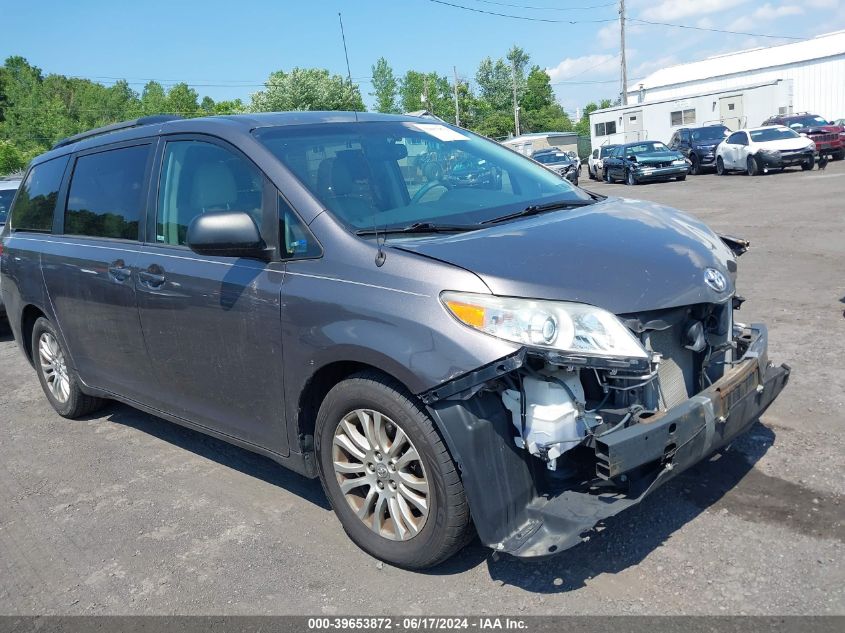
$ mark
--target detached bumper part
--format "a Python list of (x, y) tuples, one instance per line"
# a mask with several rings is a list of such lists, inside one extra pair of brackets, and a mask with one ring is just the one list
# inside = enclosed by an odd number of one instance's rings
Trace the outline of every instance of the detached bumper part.
[(629, 487), (626, 494), (601, 488), (570, 490), (551, 495), (538, 495), (529, 464), (512, 442), (510, 417), (495, 394), (481, 392), (467, 400), (439, 400), (428, 405), (454, 452), (460, 466), (474, 521), (482, 542), (495, 549), (521, 557), (544, 557), (577, 545), (597, 523), (638, 503), (658, 487), (723, 447), (748, 429), (776, 398), (788, 381), (790, 370), (787, 365), (773, 366), (767, 360), (767, 331), (765, 325), (749, 325), (748, 349), (738, 363), (713, 385), (677, 406), (646, 421), (605, 435), (595, 442), (596, 482), (625, 476)]

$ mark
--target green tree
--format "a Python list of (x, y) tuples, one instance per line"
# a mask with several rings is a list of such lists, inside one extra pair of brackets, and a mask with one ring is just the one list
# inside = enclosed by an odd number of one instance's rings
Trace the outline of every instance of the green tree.
[(149, 115), (162, 114), (167, 111), (167, 97), (164, 89), (158, 82), (150, 81), (145, 85), (141, 94), (140, 101), (142, 115)]
[(372, 79), (374, 91), (371, 95), (376, 97), (376, 111), (386, 113), (397, 113), (400, 111), (397, 104), (397, 99), (398, 83), (391, 67), (385, 58), (381, 56), (372, 67)]
[(172, 114), (177, 114), (185, 117), (200, 116), (198, 101), (198, 93), (183, 82), (173, 85), (167, 93), (166, 102), (166, 108), (165, 112)]
[(27, 158), (14, 144), (9, 141), (4, 140), (0, 140), (0, 176), (2, 176), (19, 171), (25, 168), (27, 162)]
[(296, 67), (289, 72), (277, 71), (270, 74), (266, 89), (252, 94), (250, 109), (254, 111), (328, 110), (349, 110), (364, 111), (365, 107), (358, 86), (352, 85), (345, 79), (338, 75), (331, 75), (327, 69)]
[(520, 104), (523, 110), (534, 111), (553, 105), (555, 101), (554, 95), (549, 76), (543, 69), (536, 65), (531, 68), (526, 80), (526, 87), (521, 99)]
[(494, 62), (489, 56), (482, 60), (476, 73), (476, 80), (480, 91), (479, 98), (490, 111), (500, 112), (512, 109), (512, 69), (501, 59)]
[(435, 72), (424, 73), (409, 69), (400, 81), (399, 93), (403, 110), (407, 112), (425, 109), (448, 121), (454, 121), (454, 105), (452, 87), (447, 78), (439, 75)]

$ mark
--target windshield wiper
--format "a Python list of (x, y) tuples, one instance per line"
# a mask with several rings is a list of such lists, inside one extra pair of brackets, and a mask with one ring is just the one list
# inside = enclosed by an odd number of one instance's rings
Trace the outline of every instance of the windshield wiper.
[(563, 200), (542, 204), (528, 206), (521, 210), (513, 213), (483, 221), (480, 224), (494, 224), (518, 218), (536, 215), (549, 211), (561, 209), (575, 208), (594, 204), (596, 200)]
[(363, 229), (356, 231), (356, 235), (363, 236), (381, 234), (394, 234), (401, 233), (405, 234), (416, 233), (436, 233), (463, 232), (477, 230), (479, 226), (471, 225), (459, 225), (437, 224), (429, 222), (416, 222), (403, 227), (393, 227), (383, 228)]

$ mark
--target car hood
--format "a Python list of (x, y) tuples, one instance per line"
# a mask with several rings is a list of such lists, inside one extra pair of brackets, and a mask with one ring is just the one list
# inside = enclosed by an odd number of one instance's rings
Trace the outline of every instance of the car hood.
[(681, 159), (684, 157), (681, 153), (673, 151), (669, 151), (667, 152), (657, 152), (646, 154), (642, 154), (636, 155), (637, 161), (638, 163), (643, 164), (655, 163)]
[(776, 150), (796, 150), (811, 146), (812, 142), (810, 139), (803, 137), (798, 138), (791, 138), (761, 142), (755, 142), (755, 144), (759, 149)]
[[(575, 301), (596, 305), (617, 314), (622, 314), (701, 303), (723, 302), (734, 290), (735, 259), (727, 246), (704, 224), (674, 209), (649, 202), (610, 198), (595, 204), (571, 210), (554, 211), (467, 233), (417, 238), (389, 239), (391, 246), (453, 264), (476, 273), (496, 295)], [(707, 268), (719, 270), (727, 280), (725, 291), (717, 292), (704, 283), (704, 273)]]

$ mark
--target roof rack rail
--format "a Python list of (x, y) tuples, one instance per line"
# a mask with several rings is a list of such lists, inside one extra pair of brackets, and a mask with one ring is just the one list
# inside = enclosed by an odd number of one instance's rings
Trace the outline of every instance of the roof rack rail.
[(87, 131), (62, 139), (55, 144), (52, 149), (56, 149), (62, 147), (78, 142), (85, 139), (125, 129), (183, 119), (184, 117), (177, 115), (151, 115), (132, 120), (116, 123)]

